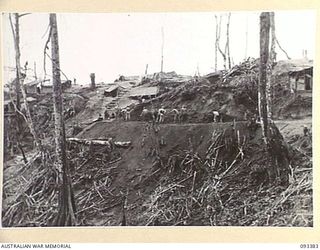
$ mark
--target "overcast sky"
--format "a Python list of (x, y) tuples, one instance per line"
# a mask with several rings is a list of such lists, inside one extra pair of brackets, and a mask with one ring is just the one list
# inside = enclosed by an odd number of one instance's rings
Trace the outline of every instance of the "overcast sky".
[[(226, 27), (226, 13), (204, 12), (206, 13), (122, 13), (96, 14), (57, 14), (60, 50), (61, 68), (69, 79), (76, 78), (78, 83), (87, 84), (90, 80), (89, 74), (94, 72), (98, 82), (111, 82), (121, 74), (126, 75), (143, 75), (147, 63), (149, 66), (148, 73), (160, 72), (161, 58), (161, 27), (164, 27), (164, 71), (175, 71), (179, 74), (194, 75), (198, 64), (201, 75), (214, 71), (215, 15), (223, 14), (223, 21), (221, 31), (221, 47), (224, 48)], [(281, 45), (287, 52), (291, 58), (302, 58), (302, 50), (307, 49), (309, 58), (313, 59), (315, 49), (316, 11), (280, 11), (275, 13), (276, 35)], [(230, 53), (235, 64), (243, 60), (245, 56), (259, 57), (259, 12), (232, 12), (230, 24)], [(21, 64), (24, 65), (25, 61), (29, 61), (29, 67), (33, 68), (34, 62), (36, 62), (38, 76), (43, 76), (43, 48), (48, 35), (46, 31), (49, 23), (49, 14), (36, 13), (21, 18), (20, 24), (21, 48)], [(3, 14), (4, 50), (3, 50), (5, 70), (4, 82), (13, 77), (7, 73), (10, 68), (15, 66), (12, 34), (7, 14)], [(286, 59), (285, 55), (278, 49), (278, 59)], [(51, 73), (51, 64), (47, 58), (48, 72)], [(246, 29), (248, 33), (247, 54), (246, 51)], [(219, 68), (222, 68), (222, 60), (219, 54)]]

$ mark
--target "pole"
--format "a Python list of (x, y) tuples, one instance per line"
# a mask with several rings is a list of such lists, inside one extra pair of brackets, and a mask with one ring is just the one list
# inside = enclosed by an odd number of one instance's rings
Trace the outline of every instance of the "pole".
[(18, 13), (16, 13), (14, 14), (15, 18), (15, 41), (16, 59), (16, 105), (19, 111), (21, 106), (20, 101), (20, 89), (21, 73), (20, 68), (21, 70), (20, 59), (20, 55), (21, 57), (19, 45), (20, 44), (19, 27), (19, 17)]
[(163, 60), (164, 46), (164, 28), (163, 27), (161, 28), (162, 40), (161, 55), (161, 74), (163, 71)]
[(267, 68), (269, 53), (269, 44), (270, 22), (270, 17), (269, 12), (263, 12), (260, 16), (260, 57), (259, 74), (258, 97), (258, 101), (260, 118), (262, 130), (262, 134), (266, 144), (268, 143), (268, 130), (267, 107), (266, 87), (267, 79)]
[(59, 211), (55, 225), (59, 226), (71, 226), (75, 225), (75, 217), (74, 212), (75, 208), (73, 194), (71, 184), (71, 180), (69, 167), (67, 163), (66, 152), (66, 142), (65, 127), (63, 113), (63, 101), (61, 81), (59, 52), (58, 33), (56, 17), (56, 14), (50, 14), (50, 25), (52, 30), (51, 35), (51, 47), (52, 67), (52, 71), (53, 79), (52, 77), (53, 89), (54, 112), (55, 116), (55, 136), (56, 158), (56, 164), (58, 168), (59, 176)]

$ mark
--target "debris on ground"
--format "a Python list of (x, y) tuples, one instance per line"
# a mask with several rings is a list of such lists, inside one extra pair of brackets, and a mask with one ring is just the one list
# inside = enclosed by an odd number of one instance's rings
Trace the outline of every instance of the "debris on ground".
[[(270, 149), (265, 149), (257, 116), (258, 59), (249, 58), (242, 63), (227, 70), (216, 72), (203, 77), (182, 76), (172, 72), (155, 74), (141, 78), (120, 76), (112, 86), (117, 86), (117, 96), (105, 96), (105, 90), (109, 88), (108, 84), (97, 84), (95, 89), (84, 88), (70, 89), (64, 95), (64, 112), (67, 140), (67, 154), (75, 199), (77, 226), (185, 226), (189, 225), (224, 226), (288, 226), (313, 227), (312, 171), (312, 137), (311, 120), (312, 98), (309, 92), (292, 93), (283, 85), (273, 85), (273, 108), (275, 123), (271, 128), (273, 138)], [(58, 210), (58, 176), (54, 161), (54, 123), (51, 94), (32, 95), (31, 112), (36, 129), (45, 148), (41, 153), (36, 152), (32, 144), (32, 138), (27, 126), (22, 126), (21, 146), (25, 150), (28, 163), (24, 162), (17, 147), (6, 153), (4, 168), (2, 224), (6, 227), (39, 227), (51, 226)], [(7, 115), (5, 129), (16, 127), (14, 120)], [(157, 89), (152, 96), (144, 95), (143, 89)], [(165, 111), (160, 123), (157, 116), (160, 108)], [(131, 90), (139, 87), (139, 93), (133, 97)], [(6, 136), (9, 142), (13, 140), (15, 135)], [(274, 157), (267, 157), (269, 151)], [(124, 112), (131, 113), (127, 117)]]

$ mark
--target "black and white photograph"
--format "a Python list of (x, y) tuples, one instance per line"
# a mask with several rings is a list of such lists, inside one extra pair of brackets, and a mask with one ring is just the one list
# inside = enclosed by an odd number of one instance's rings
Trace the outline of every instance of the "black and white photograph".
[(316, 47), (316, 10), (268, 11), (88, 13), (2, 13), (2, 59), (3, 63), (2, 96), (2, 143), (3, 153), (1, 213), (1, 226), (5, 228), (28, 227), (83, 227), (160, 226), (190, 227), (194, 226), (219, 227), (314, 227), (313, 196), (312, 109), (313, 70)]

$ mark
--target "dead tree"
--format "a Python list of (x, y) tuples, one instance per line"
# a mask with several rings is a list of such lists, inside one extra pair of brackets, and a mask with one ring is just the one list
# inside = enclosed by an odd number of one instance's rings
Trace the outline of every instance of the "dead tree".
[(91, 73), (90, 75), (91, 83), (91, 89), (95, 89), (95, 73)]
[(231, 67), (230, 53), (229, 38), (229, 29), (230, 23), (231, 13), (229, 13), (228, 16), (227, 24), (226, 33), (226, 38), (225, 53), (227, 57), (228, 64), (229, 70)]
[(36, 65), (36, 62), (34, 62), (34, 77), (37, 81), (38, 77), (37, 79)]
[(268, 130), (267, 107), (266, 94), (267, 72), (267, 66), (269, 54), (269, 43), (270, 21), (270, 16), (268, 12), (263, 12), (260, 16), (260, 57), (259, 74), (258, 97), (258, 102), (259, 112), (262, 130), (262, 133), (265, 143), (268, 144)]
[[(9, 15), (10, 22), (14, 40), (16, 57), (15, 55), (16, 65), (16, 92), (17, 98), (16, 100), (15, 111), (17, 115), (18, 125), (20, 128), (21, 122), (19, 116), (21, 114), (20, 109), (20, 100), (19, 96), (21, 91), (23, 97), (23, 101), (25, 106), (26, 116), (25, 116), (27, 124), (34, 139), (35, 143), (36, 146), (38, 150), (42, 151), (42, 147), (41, 142), (35, 130), (33, 122), (30, 111), (29, 105), (27, 101), (27, 96), (23, 83), (25, 76), (22, 76), (21, 72), (20, 55), (21, 57), (20, 48), (20, 41), (19, 22), (19, 18), (26, 14), (20, 15), (17, 13), (14, 14), (15, 18), (15, 29), (13, 26), (11, 15)], [(21, 128), (19, 130), (21, 133)]]
[(217, 61), (218, 57), (217, 58), (218, 50), (220, 36), (220, 33), (218, 19), (217, 15), (215, 15), (216, 25), (216, 29), (215, 44), (215, 71), (217, 71), (217, 67), (218, 59)]
[(160, 71), (162, 74), (163, 70), (163, 61), (164, 47), (164, 29), (162, 26), (161, 31), (162, 39), (161, 54), (161, 71)]
[(276, 61), (276, 50), (275, 52), (276, 44), (276, 40), (275, 27), (275, 23), (274, 12), (270, 12), (270, 20), (271, 36), (271, 40), (270, 55), (269, 60), (271, 64), (274, 64)]
[(278, 39), (276, 37), (276, 42), (279, 48), (286, 56), (288, 60), (291, 60), (291, 58), (288, 54), (281, 46)]
[(15, 88), (16, 92), (16, 106), (19, 111), (20, 109), (20, 82), (21, 78), (20, 59), (20, 50), (19, 46), (20, 42), (19, 27), (19, 17), (18, 13), (16, 13), (14, 14), (15, 20), (15, 28), (13, 28), (12, 19), (11, 20), (11, 15), (9, 16), (10, 18), (11, 26), (14, 38), (15, 49), (16, 55), (15, 54), (16, 66), (16, 84)]
[(226, 41), (224, 49), (224, 51), (223, 52), (220, 46), (220, 40), (221, 28), (222, 16), (220, 16), (219, 20), (219, 24), (216, 16), (216, 26), (219, 26), (215, 28), (219, 31), (216, 31), (216, 46), (223, 59), (224, 64), (223, 64), (225, 71), (228, 67), (230, 70), (231, 66), (230, 50), (229, 41), (229, 30), (231, 13), (229, 13), (228, 16), (226, 27)]
[(53, 84), (53, 94), (55, 125), (55, 137), (56, 159), (56, 165), (58, 169), (59, 177), (59, 208), (58, 215), (55, 222), (55, 226), (72, 226), (76, 224), (75, 211), (75, 205), (70, 174), (70, 170), (68, 165), (66, 153), (66, 142), (65, 127), (63, 113), (63, 105), (62, 90), (60, 72), (59, 47), (58, 40), (58, 34), (56, 18), (56, 14), (50, 14), (51, 38), (51, 48)]
[(145, 73), (146, 76), (148, 72), (148, 64), (146, 64)]
[(248, 41), (248, 15), (246, 18), (246, 24), (245, 39), (245, 53), (244, 60), (248, 59), (247, 58)]
[(267, 116), (269, 123), (272, 119), (272, 86), (271, 86), (273, 81), (272, 72), (273, 66), (275, 65), (276, 61), (276, 50), (275, 52), (276, 44), (275, 25), (274, 16), (274, 12), (270, 12), (270, 19), (271, 39), (271, 43), (269, 56), (267, 68), (267, 76), (266, 91), (267, 111)]
[(224, 64), (223, 65), (224, 69), (226, 69), (227, 65), (226, 67), (227, 63), (226, 65), (227, 58), (225, 52), (224, 53), (220, 47), (220, 39), (221, 29), (221, 25), (222, 17), (221, 16), (219, 17), (218, 30), (217, 43), (217, 47), (219, 52), (221, 55), (223, 59)]
[(258, 95), (258, 101), (262, 132), (265, 147), (267, 169), (270, 183), (276, 180), (280, 181), (284, 185), (288, 185), (288, 176), (290, 171), (289, 162), (289, 151), (285, 142), (280, 132), (277, 127), (273, 124), (271, 120), (268, 120), (267, 95), (266, 91), (268, 66), (269, 58), (269, 49), (270, 27), (270, 12), (263, 12), (260, 16), (260, 59), (259, 72)]

